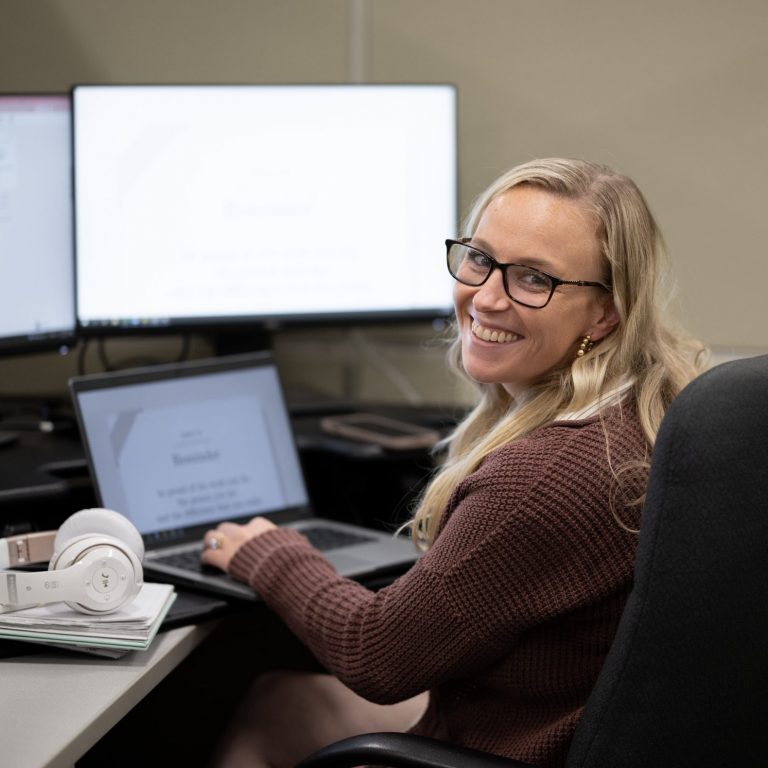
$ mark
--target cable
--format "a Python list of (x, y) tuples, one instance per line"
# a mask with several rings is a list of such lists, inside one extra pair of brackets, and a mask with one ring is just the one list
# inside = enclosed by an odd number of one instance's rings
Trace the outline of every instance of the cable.
[[(97, 341), (97, 355), (104, 372), (111, 372), (128, 368), (148, 366), (166, 363), (181, 363), (188, 359), (191, 343), (190, 334), (182, 334), (181, 339), (181, 346), (178, 354), (175, 359), (167, 361), (144, 357), (136, 357), (124, 359), (117, 364), (110, 360), (108, 356), (106, 346), (109, 339), (100, 336)], [(86, 375), (86, 353), (91, 339), (87, 339), (82, 342), (79, 350), (77, 367), (78, 375)]]

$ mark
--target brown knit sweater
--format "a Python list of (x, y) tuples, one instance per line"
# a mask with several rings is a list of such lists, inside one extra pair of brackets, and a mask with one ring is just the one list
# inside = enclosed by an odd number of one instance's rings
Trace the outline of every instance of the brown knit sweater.
[[(231, 562), (231, 575), (250, 584), (331, 671), (362, 697), (390, 704), (430, 689), (430, 706), (415, 732), (542, 765), (561, 766), (576, 723), (606, 655), (630, 588), (636, 537), (620, 528), (609, 509), (608, 496), (613, 480), (606, 458), (606, 430), (610, 440), (611, 465), (616, 468), (645, 455), (646, 445), (633, 407), (611, 408), (599, 419), (555, 422), (497, 450), (454, 490), (442, 529), (429, 551), (402, 577), (377, 593), (339, 577), (321, 554), (296, 532), (279, 528), (244, 544)], [(621, 497), (635, 500), (644, 492), (645, 472), (639, 472)]]

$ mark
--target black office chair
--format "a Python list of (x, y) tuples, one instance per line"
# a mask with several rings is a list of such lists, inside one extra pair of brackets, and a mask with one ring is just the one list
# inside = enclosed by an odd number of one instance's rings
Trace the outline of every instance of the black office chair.
[[(566, 762), (566, 768), (740, 768), (768, 766), (768, 355), (725, 363), (700, 376), (681, 393), (666, 415), (655, 446), (635, 570), (635, 583), (611, 649), (576, 730)], [(414, 736), (399, 734), (373, 734), (340, 741), (302, 762), (299, 768), (341, 768), (371, 764), (401, 768), (523, 768), (523, 763)]]

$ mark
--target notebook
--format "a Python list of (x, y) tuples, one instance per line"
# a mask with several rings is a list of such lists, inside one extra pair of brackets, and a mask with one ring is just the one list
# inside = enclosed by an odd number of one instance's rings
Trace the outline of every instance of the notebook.
[(278, 524), (298, 529), (320, 548), (341, 575), (357, 579), (401, 572), (416, 560), (418, 553), (411, 540), (380, 531), (316, 516), (311, 506), (290, 419), (275, 360), (269, 351), (75, 377), (68, 382), (99, 505), (118, 511), (130, 519), (142, 535), (145, 546), (144, 567), (148, 577), (229, 596), (254, 598), (251, 588), (218, 571), (200, 566), (201, 541), (205, 531), (225, 520), (244, 522), (259, 514)]

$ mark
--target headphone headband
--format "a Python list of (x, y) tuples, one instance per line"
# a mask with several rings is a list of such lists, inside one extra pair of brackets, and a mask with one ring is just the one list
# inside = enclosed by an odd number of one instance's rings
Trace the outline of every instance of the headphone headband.
[(0, 569), (12, 568), (33, 563), (40, 563), (49, 561), (52, 555), (56, 531), (45, 531), (0, 539)]

